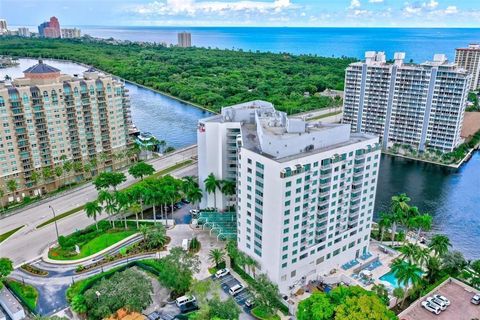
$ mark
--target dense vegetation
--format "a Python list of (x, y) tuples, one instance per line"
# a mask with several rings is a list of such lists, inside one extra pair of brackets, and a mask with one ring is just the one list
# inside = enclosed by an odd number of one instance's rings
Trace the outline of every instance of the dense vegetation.
[(388, 309), (387, 305), (374, 293), (357, 286), (348, 287), (340, 286), (332, 290), (329, 294), (321, 292), (314, 293), (308, 298), (300, 302), (298, 308), (297, 319), (302, 320), (341, 320), (354, 319), (377, 320), (389, 320), (398, 319), (394, 313)]
[(91, 288), (87, 290), (83, 296), (85, 309), (88, 315), (88, 319), (103, 319), (109, 316), (118, 310), (124, 308), (130, 311), (140, 312), (152, 302), (151, 294), (153, 291), (151, 281), (138, 271), (133, 269), (128, 269), (124, 271), (116, 273), (109, 278), (105, 278), (98, 282)]
[(344, 69), (354, 60), (346, 58), (328, 58), (315, 56), (249, 52), (199, 48), (169, 48), (157, 45), (139, 44), (109, 44), (105, 42), (89, 40), (29, 39), (11, 37), (2, 39), (0, 43), (0, 53), (15, 56), (67, 59), (85, 63), (126, 79), (172, 95), (181, 99), (195, 103), (218, 112), (221, 107), (251, 100), (260, 99), (271, 101), (278, 109), (293, 113), (315, 109), (342, 103), (320, 95), (318, 93), (328, 88), (342, 90), (344, 83)]

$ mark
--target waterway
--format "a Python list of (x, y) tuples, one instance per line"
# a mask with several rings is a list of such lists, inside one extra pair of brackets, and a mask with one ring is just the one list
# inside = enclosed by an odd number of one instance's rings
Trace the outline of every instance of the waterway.
[[(382, 156), (380, 168), (375, 210), (377, 216), (380, 211), (388, 209), (391, 196), (396, 194), (406, 192), (412, 199), (412, 204), (417, 205), (422, 212), (430, 213), (434, 218), (434, 232), (443, 233), (450, 237), (454, 249), (461, 251), (469, 259), (480, 259), (480, 212), (478, 204), (480, 203), (480, 187), (478, 183), (480, 176), (480, 153), (476, 152), (469, 161), (458, 170), (450, 169), (404, 159), (387, 156)], [(209, 113), (200, 109), (155, 92), (127, 83), (131, 99), (132, 119), (140, 130), (151, 132), (160, 139), (164, 139), (168, 144), (178, 148), (196, 143), (196, 124), (198, 119), (209, 115)], [(21, 71), (34, 64), (35, 60), (21, 58), (19, 66), (6, 69), (0, 69), (0, 79), (7, 74), (12, 77), (21, 76)], [(50, 64), (69, 74), (80, 73), (86, 68), (71, 63), (52, 61), (46, 61)]]

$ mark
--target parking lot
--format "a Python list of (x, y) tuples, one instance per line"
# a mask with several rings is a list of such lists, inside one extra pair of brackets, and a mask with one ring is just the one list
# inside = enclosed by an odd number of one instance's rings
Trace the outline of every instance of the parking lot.
[[(248, 287), (235, 296), (234, 299), (241, 308), (243, 312), (240, 316), (240, 320), (245, 320), (254, 319), (250, 314), (250, 309), (245, 306), (245, 302), (249, 299), (253, 297), (251, 293), (249, 292)], [(220, 279), (215, 279), (214, 275), (212, 278), (220, 284), (222, 291), (222, 298), (226, 300), (229, 296), (230, 298), (229, 289), (234, 286), (242, 283), (230, 274), (228, 274)]]
[[(398, 316), (400, 320), (470, 320), (480, 318), (480, 306), (472, 304), (470, 300), (477, 291), (459, 281), (452, 279), (451, 281), (447, 281), (442, 285), (425, 297), (420, 298)], [(433, 314), (422, 307), (421, 302), (425, 300), (428, 296), (432, 296), (434, 294), (439, 294), (444, 296), (452, 302), (447, 308), (438, 315)]]
[[(149, 320), (171, 320), (175, 319), (176, 315), (180, 314), (180, 310), (173, 301), (172, 303), (166, 305), (153, 313), (149, 316)], [(229, 289), (234, 286), (242, 283), (230, 274), (228, 274), (220, 279), (216, 279), (213, 275), (212, 278), (214, 281), (219, 283), (221, 288), (221, 299), (224, 300), (228, 299), (231, 295), (229, 293)], [(250, 314), (250, 309), (245, 306), (245, 301), (253, 297), (252, 296), (248, 289), (244, 289), (244, 290), (236, 295), (234, 299), (241, 308), (242, 312), (240, 316), (240, 320), (250, 320), (254, 319)]]

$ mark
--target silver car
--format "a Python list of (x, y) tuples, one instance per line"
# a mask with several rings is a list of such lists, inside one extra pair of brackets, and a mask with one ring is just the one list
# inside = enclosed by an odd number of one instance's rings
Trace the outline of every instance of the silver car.
[(429, 297), (425, 300), (428, 302), (432, 304), (438, 305), (441, 309), (443, 311), (444, 309), (445, 311), (447, 307), (446, 303), (441, 300), (437, 299), (433, 297)]

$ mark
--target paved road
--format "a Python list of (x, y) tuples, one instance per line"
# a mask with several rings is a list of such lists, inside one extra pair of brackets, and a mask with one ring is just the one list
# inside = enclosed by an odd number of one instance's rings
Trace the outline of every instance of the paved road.
[[(69, 193), (53, 199), (49, 202), (40, 204), (34, 207), (26, 209), (22, 212), (5, 218), (0, 220), (0, 234), (4, 233), (24, 224), (26, 226), (7, 240), (0, 244), (0, 256), (4, 257), (8, 257), (13, 260), (15, 267), (39, 257), (45, 249), (56, 241), (55, 228), (55, 223), (36, 230), (36, 226), (52, 217), (51, 211), (48, 207), (49, 203), (54, 208), (57, 214), (59, 214), (75, 208), (89, 201), (96, 199), (97, 192), (93, 185), (89, 184)], [(195, 146), (154, 160), (151, 163), (157, 171), (167, 168), (175, 164), (196, 156), (197, 150)], [(87, 218), (83, 211), (58, 221), (59, 234), (68, 234), (92, 224), (93, 220), (89, 218)], [(125, 187), (137, 181), (127, 174), (127, 181), (119, 187), (121, 188)], [(178, 170), (182, 172), (194, 172), (193, 168), (187, 168)]]

